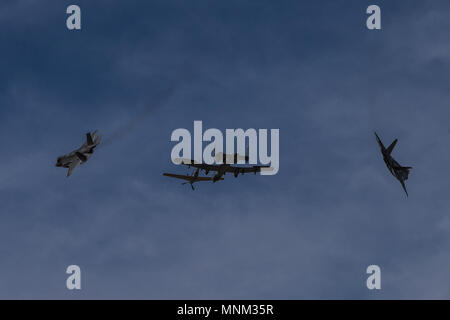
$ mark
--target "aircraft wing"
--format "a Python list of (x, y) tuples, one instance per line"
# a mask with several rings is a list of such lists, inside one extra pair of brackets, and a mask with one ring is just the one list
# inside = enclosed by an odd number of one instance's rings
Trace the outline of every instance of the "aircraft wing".
[(202, 170), (209, 171), (219, 171), (222, 165), (211, 165), (203, 163), (195, 163), (194, 160), (182, 159), (178, 159), (177, 163), (178, 162), (184, 165), (191, 167), (198, 168)]
[(231, 173), (235, 173), (237, 172), (242, 174), (247, 173), (254, 173), (261, 172), (261, 169), (264, 168), (270, 168), (270, 166), (253, 166), (251, 167), (228, 167), (226, 171), (227, 172)]
[[(207, 171), (214, 171), (218, 172), (219, 171), (223, 168), (223, 164), (219, 165), (211, 165), (203, 163), (198, 164), (193, 161), (195, 160), (179, 159), (178, 162), (184, 165), (196, 168)], [(261, 172), (261, 168), (270, 168), (270, 166), (261, 166), (243, 167), (239, 167), (227, 166), (226, 168), (226, 172), (231, 173), (235, 173), (238, 169), (240, 174), (241, 173), (252, 173)]]
[(75, 169), (81, 162), (81, 160), (77, 157), (73, 157), (71, 164), (70, 164), (68, 172), (67, 177), (69, 177)]
[(220, 169), (221, 165), (210, 165), (202, 163), (203, 164), (198, 164), (192, 163), (194, 164), (187, 164), (190, 166), (201, 169), (207, 171), (214, 171), (218, 172)]
[[(195, 181), (212, 181), (213, 179), (213, 177), (197, 177)], [(224, 180), (224, 178), (220, 178), (219, 180)]]
[(385, 148), (379, 137), (375, 131), (374, 133), (376, 137), (376, 139), (379, 145), (382, 150)]
[(174, 178), (181, 179), (185, 180), (190, 181), (192, 177), (187, 175), (182, 175), (166, 173), (163, 173), (164, 176), (172, 177)]

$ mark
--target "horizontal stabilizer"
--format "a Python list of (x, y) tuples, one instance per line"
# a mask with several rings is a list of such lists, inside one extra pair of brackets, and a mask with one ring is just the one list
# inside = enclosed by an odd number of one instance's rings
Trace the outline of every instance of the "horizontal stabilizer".
[(407, 180), (411, 169), (413, 168), (411, 167), (402, 167), (400, 168), (401, 172), (401, 176), (402, 176), (404, 180)]

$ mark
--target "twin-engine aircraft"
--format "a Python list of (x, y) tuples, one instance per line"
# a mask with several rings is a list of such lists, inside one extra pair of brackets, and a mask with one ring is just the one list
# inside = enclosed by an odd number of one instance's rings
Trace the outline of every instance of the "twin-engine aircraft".
[(222, 160), (222, 164), (213, 164), (197, 163), (191, 159), (177, 159), (180, 163), (189, 167), (193, 167), (204, 171), (207, 176), (211, 170), (217, 173), (213, 177), (212, 181), (216, 182), (224, 179), (220, 179), (227, 173), (233, 173), (236, 178), (237, 178), (239, 174), (252, 173), (257, 174), (255, 173), (260, 172), (263, 170), (270, 170), (271, 166), (257, 166), (245, 167), (233, 166), (232, 164), (236, 163), (240, 160), (245, 160), (247, 163), (249, 160), (249, 155), (241, 156), (237, 154), (232, 155), (228, 154), (220, 153), (215, 156), (216, 160)]
[(405, 180), (407, 180), (409, 174), (412, 167), (404, 167), (399, 164), (391, 155), (392, 152), (398, 140), (399, 139), (395, 139), (387, 149), (385, 147), (378, 136), (376, 132), (375, 133), (376, 138), (380, 147), (384, 162), (393, 176), (397, 178), (401, 184), (407, 196), (408, 194), (405, 184)]
[[(195, 172), (192, 176), (186, 175), (180, 175), (165, 173), (162, 175), (187, 180), (184, 184), (189, 183), (194, 191), (193, 183), (200, 181), (211, 181), (214, 183), (221, 180), (224, 180), (223, 176), (227, 173), (233, 173), (236, 178), (239, 174), (252, 173), (256, 174), (258, 172), (265, 169), (270, 170), (271, 166), (261, 166), (241, 167), (233, 166), (229, 163), (236, 163), (240, 160), (249, 161), (249, 155), (241, 156), (237, 154), (231, 154), (217, 153), (215, 158), (222, 161), (222, 164), (213, 164), (197, 163), (191, 159), (176, 159), (176, 162), (187, 166), (196, 168)], [(217, 173), (212, 177), (199, 177), (200, 170), (203, 170), (207, 176), (211, 170)]]
[(97, 130), (93, 133), (87, 133), (86, 136), (87, 141), (78, 149), (68, 154), (58, 157), (56, 165), (58, 167), (68, 168), (67, 178), (71, 175), (73, 171), (78, 165), (83, 164), (91, 157), (93, 153), (95, 148), (100, 144), (101, 139), (101, 135), (96, 136), (98, 131)]
[[(193, 185), (195, 182), (204, 181), (211, 181), (214, 179), (211, 177), (199, 177), (199, 173), (200, 169), (198, 167), (197, 170), (191, 175), (180, 175), (167, 173), (163, 173), (164, 177), (165, 176), (171, 177), (179, 179), (187, 180), (187, 182), (181, 184), (184, 185), (189, 183), (193, 191), (195, 189)], [(220, 180), (224, 180), (222, 177)]]

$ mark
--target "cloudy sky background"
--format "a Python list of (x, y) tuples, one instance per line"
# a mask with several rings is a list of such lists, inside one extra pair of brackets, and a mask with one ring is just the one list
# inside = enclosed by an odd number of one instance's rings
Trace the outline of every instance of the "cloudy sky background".
[[(376, 1), (382, 11), (382, 31), (366, 30), (366, 9), (373, 1), (166, 1), (90, 1), (10, 0), (0, 3), (0, 139), (0, 257), (0, 298), (130, 299), (306, 299), (450, 298), (450, 214), (448, 196), (450, 189), (450, 95), (450, 4), (446, 1)], [(280, 128), (280, 170), (277, 176), (227, 176), (220, 184), (199, 183), (195, 192), (162, 175), (162, 171), (184, 174), (192, 172), (170, 163), (171, 132), (178, 127), (193, 130), (193, 120), (202, 120), (205, 128)], [(82, 145), (85, 132), (99, 129), (109, 142), (67, 180), (66, 171), (54, 166), (56, 157)], [(386, 169), (372, 131), (377, 130), (385, 145), (399, 138), (393, 155), (402, 164), (414, 167), (407, 183), (409, 198)], [(82, 291), (72, 292), (65, 287), (67, 265), (78, 264), (82, 270)], [(82, 31), (76, 32), (66, 30), (66, 8), (73, 3), (82, 8)], [(382, 269), (382, 290), (376, 292), (366, 289), (366, 268), (375, 263)]]

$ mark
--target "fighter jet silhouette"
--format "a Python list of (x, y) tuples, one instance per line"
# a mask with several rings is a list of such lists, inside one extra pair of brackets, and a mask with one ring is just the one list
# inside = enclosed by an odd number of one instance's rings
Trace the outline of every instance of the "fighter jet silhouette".
[(95, 136), (97, 135), (97, 130), (93, 133), (86, 133), (86, 142), (78, 149), (68, 154), (58, 157), (56, 167), (61, 167), (69, 169), (67, 175), (68, 178), (71, 175), (73, 171), (78, 165), (83, 164), (91, 157), (94, 152), (94, 150), (100, 143), (102, 135)]
[(404, 167), (399, 164), (391, 155), (392, 152), (398, 140), (399, 139), (395, 139), (387, 149), (385, 147), (378, 136), (376, 132), (375, 133), (376, 138), (380, 147), (384, 162), (393, 176), (397, 178), (401, 184), (407, 196), (408, 194), (405, 184), (405, 180), (407, 180), (410, 171), (413, 167)]

